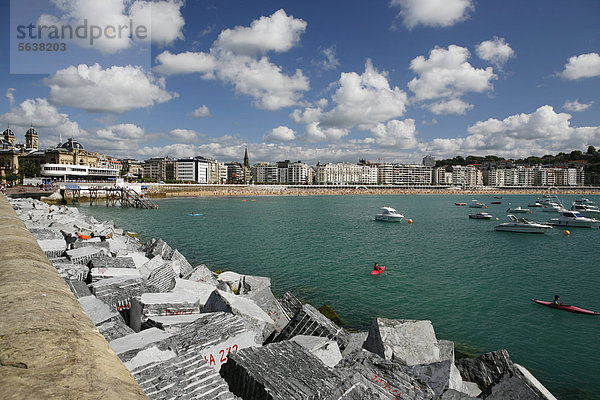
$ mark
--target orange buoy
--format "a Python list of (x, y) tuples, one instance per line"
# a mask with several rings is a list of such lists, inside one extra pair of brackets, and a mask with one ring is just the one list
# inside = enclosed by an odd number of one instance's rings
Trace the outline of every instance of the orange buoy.
[(408, 222), (410, 224), (414, 223), (413, 222), (413, 220), (412, 219), (408, 219), (407, 223)]
[(569, 230), (565, 230), (564, 233), (565, 236), (569, 236), (570, 235), (570, 231)]

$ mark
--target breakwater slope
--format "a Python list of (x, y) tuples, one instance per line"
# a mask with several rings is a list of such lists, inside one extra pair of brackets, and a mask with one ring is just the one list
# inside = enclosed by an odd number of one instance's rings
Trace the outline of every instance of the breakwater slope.
[(490, 399), (530, 398), (553, 399), (552, 395), (524, 368), (512, 362), (505, 350), (488, 353), (476, 359), (455, 360), (453, 342), (437, 339), (431, 321), (374, 319), (368, 332), (351, 333), (336, 325), (309, 304), (303, 304), (289, 292), (279, 299), (272, 294), (270, 280), (266, 277), (242, 275), (229, 271), (215, 274), (203, 265), (193, 267), (181, 253), (159, 238), (143, 243), (110, 222), (100, 222), (82, 215), (75, 209), (47, 205), (33, 200), (14, 200), (13, 205), (100, 332), (149, 397), (155, 399), (368, 399), (452, 399), (476, 397)]

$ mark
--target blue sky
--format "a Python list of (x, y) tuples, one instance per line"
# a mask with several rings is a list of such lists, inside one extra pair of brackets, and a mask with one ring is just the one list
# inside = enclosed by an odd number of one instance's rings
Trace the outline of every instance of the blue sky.
[[(11, 126), (20, 140), (31, 123), (37, 128), (42, 146), (51, 146), (72, 134), (88, 148), (115, 156), (145, 159), (154, 156), (182, 157), (200, 155), (224, 161), (241, 160), (247, 145), (251, 161), (301, 160), (309, 163), (368, 160), (418, 163), (426, 153), (438, 157), (494, 154), (513, 158), (600, 147), (600, 3), (596, 0), (503, 0), (414, 0), (322, 2), (310, 1), (156, 0), (13, 0), (3, 4), (3, 53), (8, 55), (1, 64), (0, 124)], [(151, 29), (147, 37), (98, 38), (92, 46), (85, 40), (18, 38), (16, 26), (27, 22), (42, 26), (80, 26), (84, 20), (101, 28), (128, 22)], [(65, 43), (66, 52), (17, 51), (18, 43)]]

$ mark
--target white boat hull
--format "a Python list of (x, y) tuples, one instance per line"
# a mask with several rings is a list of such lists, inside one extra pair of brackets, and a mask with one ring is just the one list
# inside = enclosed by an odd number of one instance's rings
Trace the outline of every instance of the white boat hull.
[(376, 215), (375, 218), (375, 220), (379, 221), (390, 222), (398, 222), (402, 221), (403, 217), (403, 216), (382, 215)]
[(556, 226), (573, 227), (591, 228), (595, 221), (579, 221), (575, 220), (571, 221), (567, 221), (556, 219), (549, 219), (548, 224)]
[(545, 225), (541, 225), (535, 226), (536, 225), (528, 226), (517, 225), (507, 224), (502, 224), (495, 227), (494, 229), (498, 231), (513, 232), (528, 233), (532, 233), (543, 234), (547, 230), (553, 227)]

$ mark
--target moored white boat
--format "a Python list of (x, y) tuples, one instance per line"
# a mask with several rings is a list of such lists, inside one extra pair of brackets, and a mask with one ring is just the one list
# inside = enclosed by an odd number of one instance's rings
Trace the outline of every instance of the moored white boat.
[(472, 200), (472, 201), (469, 205), (470, 208), (484, 208), (485, 206), (485, 204), (477, 201), (478, 200)]
[(388, 207), (381, 207), (380, 213), (379, 213), (375, 216), (375, 220), (381, 221), (392, 222), (400, 222), (404, 217), (405, 216), (397, 212), (394, 208)]
[(526, 208), (521, 208), (523, 207), (519, 206), (515, 208), (508, 208), (507, 211), (509, 213), (530, 213), (530, 210)]
[(506, 222), (494, 227), (495, 230), (500, 231), (514, 232), (529, 233), (534, 233), (543, 234), (547, 229), (552, 229), (551, 225), (540, 224), (523, 218), (518, 218), (511, 214), (509, 214), (508, 217), (512, 222)]
[(576, 211), (578, 212), (585, 217), (592, 218), (596, 218), (596, 219), (600, 218), (600, 210), (596, 206), (580, 203), (573, 203), (572, 207), (571, 208), (572, 211)]
[(577, 211), (572, 211), (564, 210), (559, 212), (559, 217), (550, 219), (547, 224), (558, 226), (575, 227), (580, 227), (591, 228), (592, 225), (598, 222), (597, 220), (590, 218), (585, 217)]
[(469, 215), (469, 218), (474, 219), (489, 219), (493, 218), (493, 216), (486, 212), (480, 212), (478, 213)]

